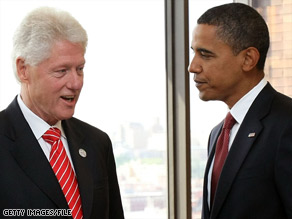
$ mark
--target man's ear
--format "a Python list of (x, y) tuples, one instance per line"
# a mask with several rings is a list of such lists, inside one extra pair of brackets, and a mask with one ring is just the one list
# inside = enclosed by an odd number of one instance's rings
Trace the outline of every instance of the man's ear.
[(16, 60), (16, 67), (17, 75), (21, 82), (23, 82), (27, 81), (28, 77), (28, 67), (25, 63), (25, 60), (23, 58), (19, 57)]
[(254, 47), (249, 47), (241, 52), (243, 52), (244, 59), (242, 67), (244, 71), (249, 71), (256, 67), (257, 64), (259, 60), (260, 56), (259, 50)]

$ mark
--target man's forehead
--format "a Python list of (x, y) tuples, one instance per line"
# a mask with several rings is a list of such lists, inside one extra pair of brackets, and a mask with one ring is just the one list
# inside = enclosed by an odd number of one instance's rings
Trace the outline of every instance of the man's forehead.
[(214, 40), (215, 38), (215, 31), (212, 29), (215, 27), (208, 25), (202, 24), (198, 24), (194, 29), (192, 33), (192, 45), (199, 42), (201, 43), (205, 42), (209, 40)]
[(211, 35), (214, 36), (216, 35), (217, 27), (217, 26), (206, 24), (197, 24), (193, 30), (192, 34), (193, 36), (197, 34)]
[(225, 42), (220, 39), (217, 34), (217, 26), (205, 24), (198, 24), (194, 29), (192, 35), (192, 41), (191, 43), (192, 45), (197, 44), (203, 44), (207, 45), (210, 44), (225, 44)]

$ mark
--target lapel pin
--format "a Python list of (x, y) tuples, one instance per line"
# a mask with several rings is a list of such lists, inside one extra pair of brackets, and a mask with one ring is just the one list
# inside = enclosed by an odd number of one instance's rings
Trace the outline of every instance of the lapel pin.
[(81, 148), (79, 150), (79, 155), (84, 158), (88, 155), (87, 154), (85, 150)]
[(248, 137), (251, 138), (255, 137), (256, 133), (252, 132), (254, 133), (249, 133)]

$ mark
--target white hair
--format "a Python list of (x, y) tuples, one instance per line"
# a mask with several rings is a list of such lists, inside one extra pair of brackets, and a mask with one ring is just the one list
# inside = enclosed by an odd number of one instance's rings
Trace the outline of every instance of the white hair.
[(42, 7), (34, 10), (27, 15), (16, 30), (13, 40), (13, 49), (12, 53), (13, 69), (17, 79), (20, 81), (17, 74), (16, 63), (17, 58), (21, 57), (25, 60), (25, 64), (28, 64), (32, 66), (36, 66), (45, 59), (49, 58), (52, 47), (56, 41), (67, 40), (73, 43), (80, 43), (86, 52), (87, 41), (88, 40), (86, 32), (79, 22), (67, 12), (48, 7)]

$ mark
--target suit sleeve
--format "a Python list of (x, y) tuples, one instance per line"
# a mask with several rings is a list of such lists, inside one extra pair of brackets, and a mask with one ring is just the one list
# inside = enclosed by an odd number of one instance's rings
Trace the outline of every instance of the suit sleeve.
[(275, 177), (277, 188), (278, 190), (284, 205), (287, 216), (287, 218), (292, 218), (292, 121), (290, 121), (287, 126), (283, 131), (283, 134), (278, 146), (278, 149), (275, 164)]
[(108, 164), (108, 168), (109, 186), (109, 199), (110, 204), (109, 209), (109, 219), (124, 219), (124, 215), (122, 205), (119, 187), (117, 178), (115, 161), (114, 158), (111, 140), (110, 140), (108, 136), (107, 135), (108, 145), (109, 145), (108, 156), (107, 160)]

